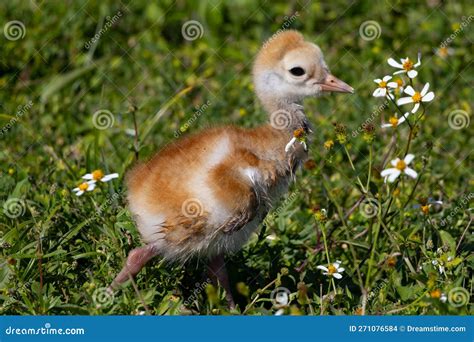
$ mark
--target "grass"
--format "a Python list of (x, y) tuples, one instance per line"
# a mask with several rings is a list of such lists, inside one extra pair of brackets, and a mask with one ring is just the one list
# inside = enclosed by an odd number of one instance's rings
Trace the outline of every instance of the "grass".
[[(137, 276), (134, 283), (111, 296), (104, 290), (119, 270), (128, 251), (141, 244), (139, 235), (126, 207), (123, 176), (137, 158), (146, 159), (167, 142), (207, 127), (230, 123), (250, 128), (267, 120), (254, 95), (251, 80), (251, 62), (263, 41), (287, 25), (300, 31), (320, 45), (333, 73), (356, 88), (355, 96), (334, 95), (306, 101), (306, 112), (316, 130), (310, 149), (311, 160), (300, 171), (286, 198), (269, 214), (264, 226), (239, 253), (229, 256), (227, 263), (238, 306), (235, 312), (252, 315), (297, 314), (472, 314), (473, 269), (472, 200), (472, 101), (473, 95), (472, 44), (472, 3), (466, 1), (442, 3), (382, 2), (376, 7), (371, 2), (267, 1), (203, 2), (146, 1), (112, 2), (30, 2), (17, 0), (0, 4), (0, 17), (3, 27), (15, 19), (21, 22), (19, 39), (14, 32), (0, 36), (0, 121), (1, 125), (0, 230), (0, 313), (9, 314), (229, 314), (221, 289), (210, 286), (202, 261), (195, 260), (182, 267), (162, 264), (157, 258)], [(379, 128), (397, 109), (392, 105), (381, 107), (385, 100), (371, 96), (377, 85), (372, 80), (395, 71), (385, 62), (389, 58), (415, 57), (419, 51), (423, 57), (416, 85), (429, 82), (436, 96), (419, 120), (393, 130)], [(416, 156), (411, 165), (419, 174), (416, 180), (407, 177), (387, 186), (379, 176), (386, 163), (408, 151)], [(84, 174), (96, 169), (121, 176), (77, 198), (72, 191)], [(203, 26), (202, 36), (186, 41), (181, 32), (184, 23), (195, 19)], [(340, 259), (343, 279), (329, 279), (317, 267)], [(362, 24), (374, 20), (375, 37), (360, 30)], [(452, 54), (442, 58), (434, 51), (447, 42)], [(426, 213), (421, 210), (427, 200), (444, 202), (431, 205)]]

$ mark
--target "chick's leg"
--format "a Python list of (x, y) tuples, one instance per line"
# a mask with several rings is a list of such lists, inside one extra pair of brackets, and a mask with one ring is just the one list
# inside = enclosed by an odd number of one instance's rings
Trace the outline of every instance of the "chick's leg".
[(151, 245), (147, 245), (142, 247), (136, 248), (130, 251), (127, 258), (125, 265), (109, 287), (109, 289), (116, 289), (122, 284), (129, 279), (135, 276), (144, 266), (148, 261), (158, 254), (155, 246)]
[(229, 308), (233, 309), (235, 306), (234, 300), (232, 295), (231, 288), (225, 263), (224, 256), (221, 254), (212, 258), (209, 263), (208, 268), (210, 277), (217, 283), (225, 289), (226, 293), (226, 298)]

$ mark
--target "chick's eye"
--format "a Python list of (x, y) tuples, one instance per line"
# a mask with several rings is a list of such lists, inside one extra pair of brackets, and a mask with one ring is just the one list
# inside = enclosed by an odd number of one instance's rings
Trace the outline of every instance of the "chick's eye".
[(289, 70), (292, 75), (297, 76), (301, 76), (305, 74), (305, 72), (303, 68), (299, 67), (295, 67)]

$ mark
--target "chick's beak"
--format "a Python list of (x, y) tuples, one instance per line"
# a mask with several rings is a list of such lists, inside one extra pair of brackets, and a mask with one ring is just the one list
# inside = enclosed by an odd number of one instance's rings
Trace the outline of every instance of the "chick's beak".
[(328, 74), (325, 80), (321, 83), (320, 84), (322, 91), (331, 92), (353, 93), (354, 93), (354, 89), (350, 86), (333, 75), (332, 74)]

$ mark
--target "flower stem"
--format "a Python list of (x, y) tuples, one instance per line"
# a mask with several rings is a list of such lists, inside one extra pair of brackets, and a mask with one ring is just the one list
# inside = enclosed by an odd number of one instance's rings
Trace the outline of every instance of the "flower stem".
[[(351, 232), (345, 220), (343, 211), (341, 207), (337, 201), (333, 197), (326, 182), (324, 175), (323, 178), (322, 183), (328, 195), (329, 199), (335, 206), (337, 210), (339, 216), (344, 228), (345, 228), (344, 232), (348, 241), (351, 240)], [(357, 259), (357, 254), (352, 243), (348, 245), (356, 268), (357, 277), (359, 282), (360, 288), (362, 293), (365, 291), (362, 278), (359, 267), (357, 263), (358, 257)]]
[[(357, 173), (357, 172), (354, 166), (352, 161), (348, 150), (347, 149), (346, 145), (343, 145), (344, 150), (348, 159), (352, 169), (353, 169), (353, 171)], [(365, 194), (367, 193), (367, 191), (362, 183), (359, 176), (357, 174), (356, 177), (360, 187), (361, 187), (362, 193)]]
[(371, 143), (369, 146), (369, 164), (368, 175), (366, 188), (368, 192), (369, 189), (371, 176), (372, 164), (372, 154), (373, 148)]
[(408, 154), (409, 150), (409, 149), (413, 135), (413, 130), (410, 126), (408, 141), (407, 140), (407, 144), (404, 154), (403, 158), (404, 157)]
[(372, 267), (374, 260), (377, 243), (378, 238), (381, 224), (382, 220), (381, 212), (381, 208), (382, 207), (378, 206), (378, 214), (377, 212), (378, 223), (376, 226), (375, 235), (373, 244), (372, 248), (368, 265), (368, 270), (365, 284), (365, 288), (368, 289)]
[(138, 126), (136, 118), (136, 108), (133, 104), (131, 107), (132, 116), (134, 125), (134, 146), (133, 144), (134, 150), (135, 160), (138, 161), (139, 159), (139, 141), (138, 130)]
[(412, 126), (407, 115), (406, 117), (405, 114), (392, 98), (391, 98), (387, 96), (391, 102), (392, 102), (399, 112), (400, 112), (401, 116), (405, 118), (408, 125), (409, 125), (409, 126), (411, 130)]
[(327, 263), (330, 264), (329, 249), (328, 251), (327, 241), (326, 237), (325, 228), (324, 224), (320, 224), (322, 235), (323, 237), (323, 241), (325, 249), (326, 259), (327, 257)]

